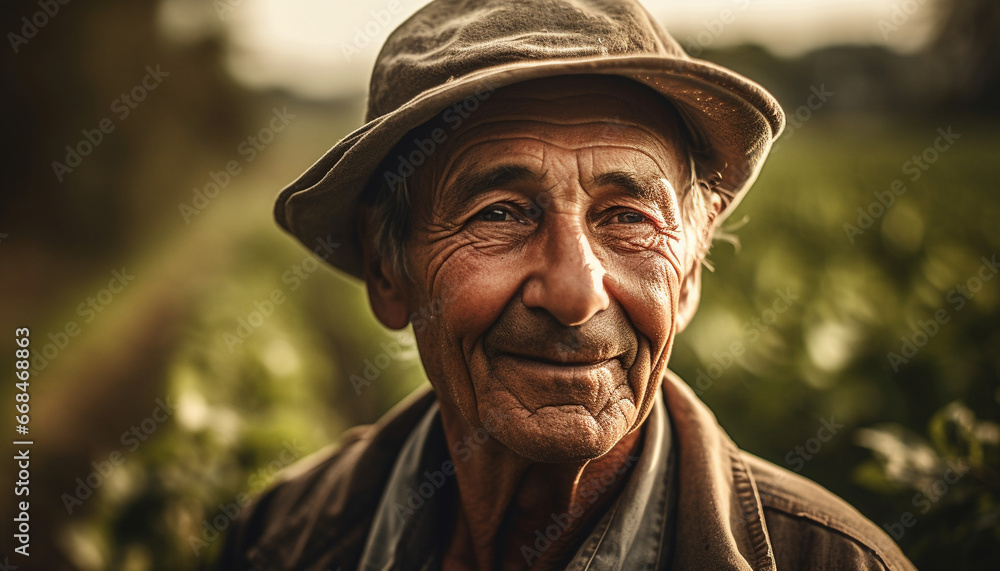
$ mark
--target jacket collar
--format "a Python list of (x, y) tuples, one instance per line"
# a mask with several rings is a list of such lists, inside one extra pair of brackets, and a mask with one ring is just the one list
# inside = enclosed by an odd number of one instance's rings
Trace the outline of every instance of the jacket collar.
[(774, 570), (776, 564), (764, 519), (763, 508), (754, 478), (744, 462), (737, 447), (719, 425), (713, 413), (695, 395), (689, 386), (669, 370), (664, 378), (663, 389), (667, 408), (673, 420), (679, 457), (678, 474), (680, 491), (677, 509), (678, 522), (674, 564), (676, 569)]

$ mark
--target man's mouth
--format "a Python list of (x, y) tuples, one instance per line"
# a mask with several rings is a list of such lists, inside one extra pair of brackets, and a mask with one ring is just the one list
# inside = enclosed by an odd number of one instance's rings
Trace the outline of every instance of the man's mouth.
[(492, 370), (495, 377), (507, 391), (511, 392), (526, 409), (534, 413), (544, 408), (562, 408), (567, 412), (579, 411), (581, 407), (591, 415), (598, 414), (617, 393), (619, 385), (627, 384), (627, 373), (619, 358), (576, 353), (561, 355), (549, 353), (543, 355), (501, 352), (492, 357)]
[(565, 353), (557, 351), (545, 354), (500, 353), (497, 358), (508, 358), (520, 362), (524, 365), (545, 368), (579, 369), (583, 370), (604, 367), (615, 361), (620, 362), (621, 355), (607, 357), (595, 355), (588, 355), (576, 353)]
[(625, 371), (619, 357), (606, 358), (573, 356), (564, 360), (550, 356), (527, 355), (515, 353), (501, 353), (493, 357), (494, 370), (518, 384), (525, 383), (543, 391), (561, 388), (573, 392), (582, 390), (586, 392), (597, 390), (597, 387), (613, 379), (623, 378)]
[(566, 327), (544, 310), (526, 307), (515, 298), (482, 339), (482, 346), (489, 368), (510, 389), (536, 394), (538, 402), (561, 398), (590, 400), (627, 381), (628, 372), (634, 364), (638, 349), (638, 339), (620, 306), (614, 304), (580, 326)]

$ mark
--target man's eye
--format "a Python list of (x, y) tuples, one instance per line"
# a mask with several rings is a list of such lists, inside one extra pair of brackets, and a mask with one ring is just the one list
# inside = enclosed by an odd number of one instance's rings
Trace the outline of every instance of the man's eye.
[(614, 222), (622, 224), (636, 224), (644, 222), (647, 220), (646, 216), (634, 211), (627, 211), (616, 214), (613, 218)]
[(479, 220), (490, 222), (501, 222), (515, 220), (515, 219), (509, 211), (503, 208), (497, 207), (490, 207), (480, 212), (477, 216)]

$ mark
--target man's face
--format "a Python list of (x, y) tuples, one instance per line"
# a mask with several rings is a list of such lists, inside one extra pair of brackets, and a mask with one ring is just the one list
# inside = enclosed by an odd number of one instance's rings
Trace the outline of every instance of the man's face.
[(472, 427), (484, 426), (495, 439), (525, 458), (543, 462), (567, 462), (595, 458), (609, 451), (624, 435), (640, 426), (650, 409), (672, 346), (682, 280), (689, 264), (680, 216), (678, 194), (689, 179), (677, 120), (651, 94), (618, 79), (556, 78), (519, 84), (496, 92), (463, 123), (418, 171), (411, 183), (415, 208), (406, 249), (411, 278), (404, 295), (408, 312), (432, 306), (444, 308), (416, 335), (421, 358), (443, 406), (453, 406)]

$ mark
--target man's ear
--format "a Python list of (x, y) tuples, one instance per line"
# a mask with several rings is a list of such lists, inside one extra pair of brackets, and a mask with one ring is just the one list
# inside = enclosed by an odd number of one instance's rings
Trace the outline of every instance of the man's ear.
[(358, 233), (362, 251), (364, 278), (372, 310), (380, 322), (388, 328), (397, 330), (405, 328), (409, 322), (409, 309), (407, 283), (404, 276), (400, 276), (390, 262), (382, 259), (378, 254), (371, 225), (371, 209), (365, 206), (360, 206), (358, 214)]
[[(683, 277), (679, 293), (678, 310), (676, 322), (677, 332), (683, 331), (692, 320), (699, 306), (701, 294), (701, 281), (703, 254), (704, 250), (700, 246), (695, 252), (689, 267)], [(708, 207), (708, 214), (701, 238), (703, 244), (708, 244), (714, 232), (715, 222), (724, 205), (721, 196), (713, 191), (711, 201)]]

